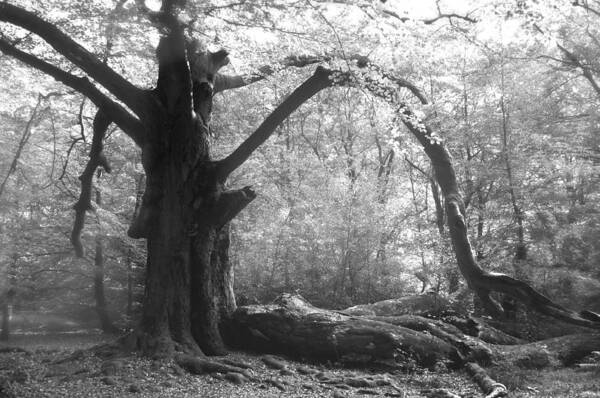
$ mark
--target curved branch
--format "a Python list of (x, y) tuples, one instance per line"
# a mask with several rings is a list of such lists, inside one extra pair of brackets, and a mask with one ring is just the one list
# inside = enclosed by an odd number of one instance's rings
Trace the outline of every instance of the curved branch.
[(83, 245), (81, 241), (81, 235), (85, 222), (86, 211), (92, 209), (91, 200), (91, 196), (93, 177), (97, 167), (102, 166), (107, 173), (112, 171), (103, 153), (103, 140), (107, 129), (112, 121), (105, 113), (100, 110), (96, 114), (93, 124), (93, 138), (88, 162), (84, 170), (79, 178), (81, 182), (81, 192), (78, 200), (74, 206), (75, 212), (75, 218), (73, 228), (71, 235), (71, 241), (78, 257), (83, 257), (84, 253)]
[(268, 139), (282, 121), (284, 120), (301, 105), (321, 90), (332, 85), (331, 76), (331, 72), (320, 66), (315, 70), (314, 74), (288, 96), (263, 122), (243, 143), (228, 156), (224, 159), (218, 162), (218, 177), (223, 180), (233, 171), (246, 161), (255, 150)]
[(144, 111), (140, 100), (142, 96), (142, 90), (136, 87), (108, 66), (100, 61), (99, 59), (60, 30), (54, 25), (44, 20), (33, 13), (5, 2), (0, 2), (0, 20), (20, 27), (38, 35), (54, 48), (58, 52), (83, 70), (92, 78), (97, 81), (109, 91), (139, 115)]
[(290, 67), (295, 67), (299, 68), (318, 63), (326, 62), (332, 58), (328, 56), (294, 55), (292, 55), (285, 58), (274, 67), (267, 65), (260, 67), (257, 72), (244, 75), (235, 75), (217, 74), (214, 86), (214, 92), (216, 93), (230, 89), (240, 88), (262, 80), (280, 70)]
[(77, 77), (28, 53), (21, 51), (5, 40), (0, 39), (0, 51), (17, 59), (36, 69), (41, 71), (88, 97), (97, 107), (102, 109), (106, 114), (110, 116), (117, 125), (140, 146), (143, 142), (144, 130), (142, 124), (122, 106), (112, 100), (104, 94), (86, 78)]

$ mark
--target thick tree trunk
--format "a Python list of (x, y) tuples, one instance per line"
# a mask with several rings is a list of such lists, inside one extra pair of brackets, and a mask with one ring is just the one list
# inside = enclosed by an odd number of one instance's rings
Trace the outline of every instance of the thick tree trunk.
[(208, 136), (214, 77), (219, 68), (228, 62), (226, 51), (211, 53), (200, 48), (197, 42), (186, 43), (180, 30), (174, 27), (169, 35), (162, 38), (157, 51), (159, 62), (159, 77), (156, 90), (148, 95), (156, 105), (144, 120), (147, 133), (142, 150), (142, 161), (146, 175), (146, 188), (139, 211), (129, 231), (132, 237), (146, 237), (148, 250), (145, 292), (142, 319), (137, 335), (137, 343), (146, 353), (170, 355), (176, 350), (200, 354), (223, 354), (225, 349), (219, 330), (220, 318), (236, 309), (232, 290), (233, 274), (228, 257), (229, 240), (227, 223), (255, 197), (254, 192), (248, 188), (237, 191), (224, 191), (225, 176), (219, 174), (217, 163), (210, 160)]
[(211, 259), (211, 266), (214, 271), (212, 277), (212, 282), (214, 290), (214, 295), (217, 300), (218, 313), (222, 319), (229, 317), (236, 310), (236, 301), (234, 291), (234, 271), (233, 266), (229, 258), (230, 236), (230, 226), (227, 222), (219, 231), (213, 249)]
[[(141, 325), (141, 343), (143, 351), (170, 354), (174, 349), (198, 353), (198, 343), (205, 343), (212, 336), (205, 326), (211, 319), (210, 258), (215, 235), (214, 229), (208, 224), (207, 219), (201, 220), (194, 206), (194, 198), (198, 198), (200, 212), (210, 206), (208, 202), (215, 193), (217, 185), (192, 186), (192, 162), (186, 156), (186, 144), (197, 150), (197, 156), (206, 159), (208, 154), (198, 152), (204, 146), (192, 146), (196, 140), (185, 143), (176, 137), (189, 137), (193, 134), (191, 121), (180, 117), (179, 123), (171, 123), (167, 120), (157, 120), (151, 135), (154, 139), (143, 151), (143, 158), (147, 179), (147, 185), (137, 222), (138, 227), (147, 238), (147, 259), (146, 286)], [(200, 165), (199, 170), (206, 175), (207, 181), (216, 179), (208, 175), (206, 168)], [(172, 125), (171, 129), (163, 132), (159, 126)]]

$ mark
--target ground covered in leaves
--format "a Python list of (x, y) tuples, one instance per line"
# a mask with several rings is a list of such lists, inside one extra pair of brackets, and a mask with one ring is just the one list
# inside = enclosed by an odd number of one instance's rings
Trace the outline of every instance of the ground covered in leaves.
[[(99, 334), (81, 334), (64, 334), (13, 336), (11, 342), (0, 344), (0, 397), (225, 397), (358, 397), (377, 396), (406, 397), (449, 396), (443, 392), (451, 392), (461, 397), (479, 397), (483, 395), (465, 372), (440, 369), (433, 371), (410, 368), (400, 370), (387, 368), (359, 369), (346, 365), (330, 363), (323, 364), (298, 362), (279, 357), (265, 356), (235, 351), (221, 360), (244, 364), (246, 376), (237, 374), (190, 375), (172, 361), (160, 361), (134, 356), (101, 358), (84, 349), (108, 340)], [(509, 387), (512, 397), (600, 397), (600, 370), (596, 368), (569, 368), (558, 370), (531, 370), (491, 369), (494, 376)]]

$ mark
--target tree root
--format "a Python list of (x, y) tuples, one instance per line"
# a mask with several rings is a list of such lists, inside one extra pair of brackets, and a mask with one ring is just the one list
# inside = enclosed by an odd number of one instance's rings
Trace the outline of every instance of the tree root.
[(232, 365), (217, 361), (186, 354), (177, 354), (175, 357), (175, 362), (185, 370), (193, 374), (198, 375), (220, 373), (238, 373), (250, 380), (254, 380), (255, 378), (247, 368)]

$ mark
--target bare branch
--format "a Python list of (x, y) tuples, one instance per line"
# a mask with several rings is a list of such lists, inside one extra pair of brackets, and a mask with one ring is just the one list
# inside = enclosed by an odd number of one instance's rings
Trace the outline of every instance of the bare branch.
[(86, 96), (99, 108), (112, 118), (117, 125), (139, 145), (142, 145), (144, 132), (142, 124), (123, 107), (105, 95), (86, 78), (77, 77), (60, 69), (55, 66), (32, 55), (21, 51), (5, 40), (0, 39), (0, 51), (17, 59), (49, 75)]
[(18, 26), (38, 35), (53, 47), (57, 51), (83, 70), (92, 78), (97, 81), (109, 91), (139, 115), (143, 112), (143, 105), (140, 100), (144, 92), (129, 82), (68, 36), (52, 24), (30, 12), (6, 2), (0, 2), (0, 20)]
[(224, 159), (218, 162), (218, 175), (223, 180), (233, 171), (246, 161), (255, 150), (268, 139), (278, 126), (285, 119), (300, 106), (309, 99), (324, 88), (331, 86), (331, 72), (321, 67), (317, 67), (314, 74), (301, 85), (282, 102), (247, 139), (232, 153)]
[(430, 25), (440, 20), (445, 19), (451, 20), (454, 19), (458, 19), (463, 20), (470, 23), (477, 23), (477, 20), (467, 15), (462, 15), (454, 13), (440, 13), (435, 17), (427, 19), (416, 19), (407, 17), (403, 17), (394, 12), (390, 10), (381, 10), (384, 14), (394, 18), (404, 23), (412, 20), (421, 22), (426, 25)]
[(299, 68), (318, 63), (326, 62), (332, 58), (328, 56), (322, 56), (301, 55), (297, 56), (288, 56), (274, 67), (267, 65), (260, 67), (257, 72), (252, 73), (245, 75), (237, 75), (233, 76), (221, 74), (216, 75), (214, 89), (215, 93), (225, 90), (239, 88), (260, 81), (282, 69), (289, 67), (295, 67)]
[(468, 15), (462, 15), (454, 13), (445, 13), (440, 10), (439, 4), (437, 4), (438, 14), (436, 17), (431, 18), (419, 19), (402, 16), (392, 10), (386, 9), (381, 9), (373, 7), (373, 2), (361, 2), (353, 3), (346, 0), (317, 0), (321, 3), (332, 3), (356, 6), (372, 18), (372, 15), (368, 12), (370, 10), (381, 13), (386, 16), (396, 19), (403, 23), (410, 21), (417, 21), (429, 25), (433, 24), (438, 21), (443, 19), (447, 19), (451, 21), (454, 19), (459, 19), (471, 23), (479, 22)]

